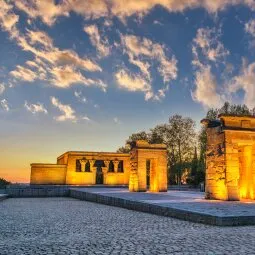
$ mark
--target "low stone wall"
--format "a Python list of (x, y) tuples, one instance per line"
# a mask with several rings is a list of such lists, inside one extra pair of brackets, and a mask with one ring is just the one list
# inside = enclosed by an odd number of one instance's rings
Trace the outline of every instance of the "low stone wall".
[(8, 198), (8, 195), (6, 194), (0, 194), (0, 201), (4, 200)]
[(9, 187), (6, 191), (10, 198), (11, 197), (62, 197), (69, 196), (69, 187), (67, 186), (62, 186), (64, 187), (59, 186), (55, 187), (47, 186), (43, 187), (41, 184), (39, 187), (31, 186), (33, 187), (26, 187), (22, 188), (14, 187)]
[[(75, 185), (32, 185), (34, 184), (28, 185), (17, 185), (13, 184), (15, 185), (9, 185), (9, 186), (5, 191), (6, 195), (7, 193), (9, 197), (64, 197), (69, 196), (70, 190), (70, 188), (75, 187), (80, 187), (80, 188), (84, 187), (88, 188), (92, 187), (96, 187), (94, 185), (90, 186), (83, 185), (79, 186)], [(102, 188), (111, 187), (110, 185), (96, 185), (97, 188)], [(114, 187), (119, 188), (127, 188), (127, 185), (114, 185)]]

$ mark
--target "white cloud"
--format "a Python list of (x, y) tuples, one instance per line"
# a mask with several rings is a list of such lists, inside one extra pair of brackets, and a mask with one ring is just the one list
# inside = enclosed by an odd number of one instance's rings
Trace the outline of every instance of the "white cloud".
[(0, 83), (0, 95), (3, 94), (4, 90), (5, 92), (5, 88), (4, 84)]
[(45, 24), (52, 25), (59, 16), (69, 16), (70, 12), (74, 12), (82, 16), (86, 19), (96, 19), (102, 17), (111, 17), (115, 16), (125, 22), (126, 18), (135, 15), (141, 17), (149, 13), (155, 6), (160, 5), (170, 12), (182, 12), (187, 9), (202, 8), (206, 9), (210, 13), (215, 13), (223, 10), (230, 6), (241, 4), (248, 7), (253, 10), (255, 9), (255, 2), (252, 0), (179, 0), (113, 0), (75, 0), (61, 1), (57, 3), (53, 0), (46, 0), (42, 1), (36, 0), (18, 0), (20, 1), (12, 0), (16, 7), (26, 13), (31, 19), (40, 18)]
[(81, 91), (74, 91), (74, 95), (80, 102), (85, 103), (87, 102), (87, 100), (85, 96), (83, 96)]
[(228, 54), (229, 56), (229, 52), (219, 40), (220, 35), (220, 31), (218, 31), (214, 28), (211, 29), (207, 28), (199, 28), (197, 31), (196, 37), (194, 38), (192, 47), (193, 57), (194, 55), (193, 65), (198, 66), (203, 65), (201, 61), (203, 57), (205, 62), (206, 61), (210, 61), (216, 63), (220, 61), (223, 62), (224, 59)]
[(130, 91), (138, 91), (149, 92), (151, 89), (151, 85), (139, 75), (134, 75), (128, 74), (126, 70), (122, 69), (115, 74), (115, 77), (119, 86), (120, 87)]
[(250, 46), (254, 47), (255, 45), (255, 19), (251, 19), (250, 21), (245, 24), (245, 32), (249, 34), (252, 38), (252, 40), (250, 42)]
[(70, 120), (74, 122), (78, 121), (77, 120), (77, 117), (75, 116), (75, 112), (70, 105), (65, 105), (60, 102), (57, 98), (53, 97), (51, 97), (51, 103), (62, 112), (62, 115), (57, 116), (55, 119), (58, 121), (63, 121)]
[(28, 30), (27, 28), (27, 35), (29, 39), (30, 37), (30, 43), (33, 45), (38, 44), (42, 45), (46, 48), (50, 48), (49, 49), (53, 48), (53, 41), (45, 32), (41, 31), (36, 31)]
[(151, 100), (159, 101), (163, 98), (165, 97), (165, 93), (168, 91), (169, 87), (168, 85), (160, 89), (155, 93), (153, 92), (151, 84), (139, 74), (132, 74), (128, 72), (128, 71), (124, 69), (120, 69), (119, 71), (115, 73), (115, 78), (117, 82), (117, 85), (122, 89), (129, 90), (127, 91), (135, 92), (139, 91), (144, 92), (145, 98), (146, 101)]
[(217, 82), (215, 78), (211, 72), (211, 70), (209, 66), (205, 66), (196, 72), (195, 80), (196, 90), (192, 92), (192, 96), (193, 100), (198, 102), (202, 104), (203, 106), (208, 107), (213, 107), (218, 108), (220, 107), (222, 103), (222, 99), (220, 95), (218, 94), (217, 89)]
[(98, 27), (95, 25), (89, 25), (91, 26), (86, 26), (84, 27), (84, 31), (88, 34), (91, 42), (93, 46), (95, 46), (100, 55), (100, 56), (104, 57), (109, 55), (110, 51), (109, 45), (107, 40), (103, 40), (100, 35), (99, 32)]
[(105, 93), (107, 86), (108, 85), (104, 84), (101, 80), (95, 80), (87, 78), (72, 66), (64, 65), (66, 66), (53, 67), (50, 71), (50, 72), (52, 76), (51, 83), (56, 86), (62, 88), (67, 88), (71, 86), (73, 84), (82, 84), (88, 86), (94, 85), (101, 88)]
[(116, 117), (113, 118), (114, 123), (119, 124), (121, 124), (121, 121)]
[(70, 66), (62, 66), (58, 67), (55, 67), (50, 71), (53, 77), (51, 81), (51, 83), (58, 87), (65, 88), (71, 87), (69, 86), (73, 84), (78, 84), (78, 83), (86, 85), (90, 85), (94, 83), (94, 81), (90, 79), (85, 78), (80, 72), (74, 69), (74, 67)]
[(201, 103), (205, 107), (220, 107), (223, 102), (225, 98), (225, 94), (223, 93), (220, 95), (218, 91), (218, 84), (216, 79), (212, 72), (212, 64), (217, 68), (219, 64), (223, 64), (227, 67), (228, 65), (225, 60), (226, 56), (229, 55), (229, 52), (220, 41), (221, 31), (214, 28), (211, 29), (207, 28), (198, 28), (196, 36), (193, 40), (192, 51), (193, 55), (193, 59), (192, 63), (195, 69), (195, 89), (192, 93), (192, 97), (194, 101)]
[(27, 67), (18, 65), (15, 70), (14, 70), (9, 73), (18, 80), (23, 80), (31, 82), (35, 81), (37, 79), (51, 82), (54, 86), (65, 88), (69, 87), (73, 84), (79, 83), (87, 85), (93, 85), (99, 87), (104, 91), (106, 91), (107, 85), (99, 79), (96, 80), (88, 79), (79, 71), (80, 69), (91, 72), (102, 71), (101, 67), (91, 60), (87, 58), (81, 58), (75, 51), (67, 49), (68, 50), (61, 50), (54, 46), (52, 40), (45, 32), (28, 30), (25, 35), (20, 34), (11, 39), (16, 40), (17, 44), (25, 51), (31, 52), (35, 58), (26, 62)]
[(26, 100), (24, 106), (28, 111), (29, 111), (34, 114), (38, 113), (42, 113), (47, 114), (48, 112), (42, 103), (33, 104), (29, 104)]
[(18, 32), (16, 25), (19, 20), (19, 16), (14, 13), (12, 9), (13, 9), (13, 6), (6, 1), (4, 0), (0, 0), (0, 26), (1, 26), (3, 30), (7, 31), (10, 33), (11, 37), (16, 36), (17, 36)]
[(23, 11), (31, 18), (36, 18), (38, 17), (42, 19), (42, 21), (48, 25), (52, 25), (55, 21), (58, 16), (68, 16), (67, 6), (65, 1), (64, 0), (62, 4), (55, 4), (55, 0), (45, 0), (41, 1), (36, 0), (30, 1), (32, 0), (18, 0), (20, 1), (13, 0), (17, 8)]
[(83, 120), (90, 122), (92, 120), (87, 116), (83, 116), (82, 119)]
[(174, 56), (168, 59), (165, 53), (166, 49), (165, 46), (161, 45), (157, 43), (153, 43), (151, 40), (132, 35), (121, 35), (122, 44), (124, 48), (124, 52), (128, 55), (130, 63), (131, 63), (137, 66), (143, 74), (147, 80), (151, 80), (151, 75), (149, 69), (152, 64), (152, 60), (157, 60), (159, 64), (158, 70), (162, 77), (164, 82), (169, 82), (169, 81), (177, 78), (177, 61)]
[(252, 63), (248, 65), (244, 62), (242, 70), (240, 74), (240, 75), (235, 76), (231, 82), (230, 81), (229, 90), (232, 94), (233, 93), (237, 92), (239, 90), (243, 90), (245, 94), (244, 97), (244, 102), (247, 106), (251, 108), (255, 107), (255, 62)]
[(245, 31), (251, 35), (251, 36), (255, 37), (255, 19), (251, 19), (250, 21), (245, 24)]
[(6, 99), (2, 99), (0, 102), (0, 104), (3, 109), (3, 110), (8, 111), (10, 110), (9, 105)]
[(10, 74), (17, 79), (26, 81), (31, 82), (35, 81), (38, 78), (36, 73), (33, 71), (25, 67), (23, 67), (19, 65), (17, 65), (16, 68), (16, 70), (11, 71)]

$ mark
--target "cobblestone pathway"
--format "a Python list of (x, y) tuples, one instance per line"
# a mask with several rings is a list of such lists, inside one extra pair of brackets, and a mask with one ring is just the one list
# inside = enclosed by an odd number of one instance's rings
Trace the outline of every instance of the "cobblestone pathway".
[(220, 227), (210, 226), (164, 217), (113, 207), (67, 198), (21, 198), (19, 199), (8, 199), (0, 202), (0, 254), (19, 254), (128, 254), (206, 254), (255, 254), (255, 226), (239, 227)]

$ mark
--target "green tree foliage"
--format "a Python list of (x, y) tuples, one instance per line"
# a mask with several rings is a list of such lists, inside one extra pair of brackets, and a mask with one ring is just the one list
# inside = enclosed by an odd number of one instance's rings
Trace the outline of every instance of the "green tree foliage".
[(123, 146), (117, 149), (117, 152), (120, 153), (129, 153), (131, 148), (130, 145), (133, 142), (137, 140), (144, 140), (149, 141), (149, 139), (148, 134), (144, 131), (140, 131), (142, 132), (135, 133), (130, 136), (129, 137), (126, 141), (126, 142), (125, 146)]
[(11, 183), (11, 182), (8, 181), (3, 178), (0, 178), (0, 189), (2, 189), (7, 188), (5, 187)]

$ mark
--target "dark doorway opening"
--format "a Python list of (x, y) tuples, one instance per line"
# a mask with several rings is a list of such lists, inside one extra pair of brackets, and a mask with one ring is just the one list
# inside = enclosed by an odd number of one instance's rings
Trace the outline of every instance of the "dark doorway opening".
[(147, 189), (151, 188), (150, 187), (150, 176), (151, 162), (148, 158), (146, 161), (146, 177)]
[(102, 160), (96, 160), (94, 166), (95, 167), (97, 168), (96, 173), (96, 184), (103, 184), (103, 179), (104, 181), (102, 167), (105, 167), (104, 161)]

